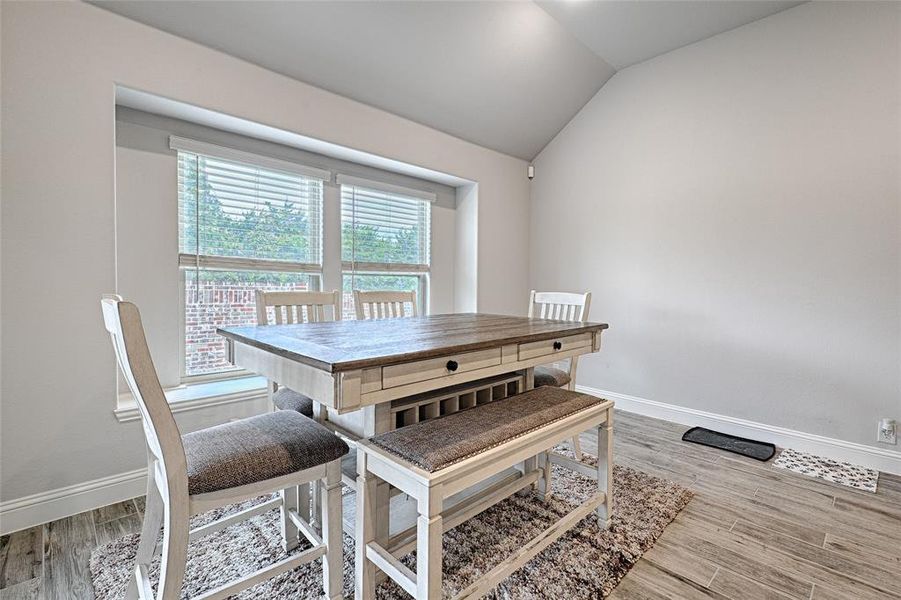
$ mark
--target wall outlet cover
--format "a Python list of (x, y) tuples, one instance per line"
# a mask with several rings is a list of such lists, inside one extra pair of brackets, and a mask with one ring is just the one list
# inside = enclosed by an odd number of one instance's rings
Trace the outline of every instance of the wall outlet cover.
[(897, 443), (897, 426), (895, 421), (887, 419), (882, 419), (879, 423), (877, 429), (877, 442), (893, 445)]

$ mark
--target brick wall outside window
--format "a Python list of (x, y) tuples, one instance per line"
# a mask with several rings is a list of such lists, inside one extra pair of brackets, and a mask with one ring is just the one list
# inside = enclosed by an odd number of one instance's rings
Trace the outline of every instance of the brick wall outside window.
[(235, 370), (234, 366), (227, 362), (225, 340), (215, 332), (220, 327), (256, 325), (255, 293), (257, 289), (276, 291), (305, 291), (310, 287), (306, 276), (302, 280), (276, 284), (268, 283), (264, 286), (254, 283), (226, 283), (201, 279), (199, 287), (194, 280), (186, 282), (185, 289), (185, 375), (192, 376)]

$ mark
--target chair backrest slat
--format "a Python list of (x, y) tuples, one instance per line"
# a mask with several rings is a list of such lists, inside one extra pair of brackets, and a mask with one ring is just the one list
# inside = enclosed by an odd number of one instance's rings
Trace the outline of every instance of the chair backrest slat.
[[(410, 316), (415, 317), (418, 313), (415, 291), (404, 292), (384, 291), (364, 291), (354, 290), (354, 301), (355, 313), (358, 320), (371, 319), (400, 318)], [(405, 311), (405, 307), (408, 303), (411, 307), (409, 316)]]
[[(534, 290), (530, 294), (528, 316), (532, 318), (537, 317), (554, 320), (577, 322), (587, 321), (589, 316), (591, 293), (545, 292), (538, 292)], [(578, 363), (578, 356), (569, 359), (570, 389), (575, 389), (575, 385)]]
[(581, 322), (588, 320), (591, 296), (591, 292), (581, 293), (555, 292), (538, 292), (533, 290), (530, 295), (530, 300), (528, 312), (528, 316), (556, 320)]
[(331, 307), (334, 321), (342, 319), (341, 308), (341, 295), (340, 291), (324, 292), (301, 291), (291, 292), (269, 292), (257, 289), (256, 294), (257, 321), (261, 326), (270, 324), (269, 309), (273, 310), (275, 324), (288, 324), (308, 322), (319, 322), (327, 320), (325, 307)]

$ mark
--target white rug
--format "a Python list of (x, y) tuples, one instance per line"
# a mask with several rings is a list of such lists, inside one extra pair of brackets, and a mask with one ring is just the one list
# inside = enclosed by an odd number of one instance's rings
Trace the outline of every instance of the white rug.
[(780, 454), (774, 463), (775, 467), (781, 468), (805, 475), (822, 479), (834, 483), (866, 491), (876, 493), (879, 473), (875, 470), (845, 462), (840, 462), (830, 459), (785, 448)]

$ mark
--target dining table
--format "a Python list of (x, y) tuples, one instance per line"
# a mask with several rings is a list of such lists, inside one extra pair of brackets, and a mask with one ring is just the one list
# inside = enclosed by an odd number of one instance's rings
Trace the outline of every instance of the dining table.
[[(314, 399), (314, 417), (346, 440), (353, 449), (354, 441), (499, 398), (533, 388), (535, 366), (573, 359), (600, 350), (602, 333), (608, 328), (607, 324), (479, 313), (456, 313), (403, 318), (318, 322), (218, 328), (217, 332), (226, 338), (228, 359), (237, 366), (268, 378), (270, 395), (281, 385)], [(384, 512), (383, 535), (388, 535), (390, 492), (386, 487), (379, 491)], [(355, 467), (352, 455), (342, 478), (347, 487), (355, 487)], [(353, 526), (346, 528), (353, 536)]]

